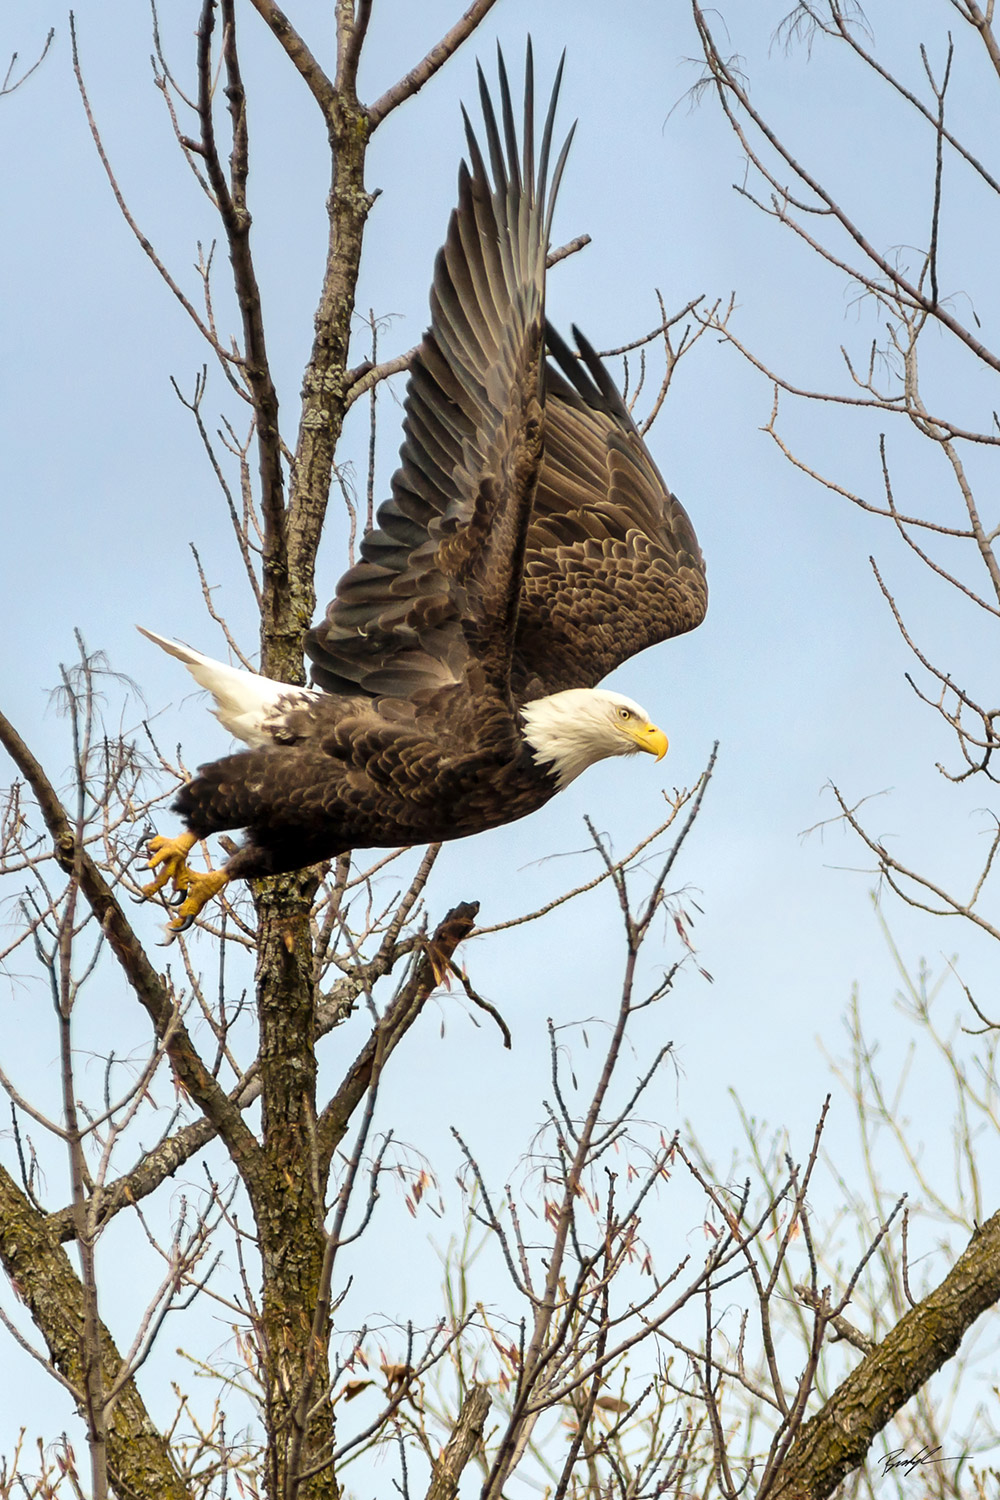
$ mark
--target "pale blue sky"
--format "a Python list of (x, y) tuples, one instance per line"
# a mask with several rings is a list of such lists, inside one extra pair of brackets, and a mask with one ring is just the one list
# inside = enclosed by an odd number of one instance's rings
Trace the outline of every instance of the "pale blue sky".
[[(707, 337), (682, 365), (649, 446), (694, 520), (707, 560), (712, 604), (704, 627), (623, 667), (612, 681), (646, 707), (672, 740), (663, 764), (610, 763), (595, 769), (534, 819), (447, 850), (432, 881), (432, 912), (475, 895), (485, 922), (500, 921), (594, 871), (593, 857), (546, 859), (584, 846), (584, 812), (624, 850), (657, 820), (661, 787), (693, 783), (718, 738), (719, 767), (678, 876), (697, 891), (699, 954), (715, 985), (688, 972), (653, 1028), (674, 1039), (682, 1073), (663, 1082), (658, 1101), (666, 1128), (688, 1117), (723, 1160), (737, 1130), (727, 1090), (736, 1086), (751, 1113), (787, 1127), (801, 1156), (832, 1078), (820, 1046), (842, 1053), (842, 1012), (858, 980), (871, 1030), (896, 1057), (909, 1037), (893, 1011), (894, 971), (870, 907), (865, 852), (835, 829), (803, 841), (799, 832), (834, 812), (823, 785), (832, 778), (852, 797), (894, 789), (872, 815), (874, 828), (961, 885), (980, 844), (982, 789), (947, 790), (933, 767), (951, 748), (903, 681), (909, 662), (866, 562), (874, 550), (930, 646), (976, 662), (968, 623), (879, 524), (820, 491), (786, 463), (765, 434), (771, 389), (728, 348)], [(0, 46), (30, 59), (54, 24), (57, 41), (39, 73), (0, 107), (4, 234), (0, 247), (7, 527), (0, 598), (4, 709), (50, 766), (66, 765), (65, 730), (45, 699), (73, 648), (73, 627), (140, 685), (169, 745), (182, 735), (189, 764), (225, 752), (228, 742), (179, 669), (131, 629), (137, 621), (222, 656), (225, 645), (203, 610), (188, 543), (194, 542), (237, 637), (254, 650), (252, 606), (215, 483), (169, 377), (187, 391), (209, 354), (117, 215), (73, 83), (64, 11), (36, 0), (4, 7)], [(475, 41), (377, 133), (366, 181), (383, 192), (371, 215), (358, 307), (393, 317), (381, 353), (406, 350), (424, 329), (432, 264), (452, 204), (463, 139), (457, 102), (475, 103), (474, 58), (491, 68), (498, 36), (517, 74), (525, 33), (532, 30), (540, 95), (564, 45), (568, 52), (560, 120), (579, 123), (554, 224), (556, 242), (589, 232), (594, 243), (551, 274), (548, 313), (564, 333), (575, 320), (599, 348), (631, 339), (657, 322), (656, 286), (672, 311), (697, 295), (737, 299), (734, 330), (770, 364), (803, 384), (839, 382), (838, 345), (864, 352), (876, 326), (849, 286), (731, 190), (744, 174), (739, 149), (711, 100), (687, 107), (698, 41), (683, 4), (500, 0)], [(512, 1057), (442, 1000), (443, 1044), (435, 1021), (409, 1040), (405, 1069), (420, 1085), (395, 1096), (385, 1118), (427, 1151), (445, 1182), (456, 1165), (446, 1126), (461, 1122), (498, 1178), (512, 1169), (510, 1118), (526, 1144), (548, 1068), (543, 1018), (609, 1014), (620, 965), (613, 900), (603, 892), (551, 923), (471, 946), (464, 956), (475, 984), (502, 1008), (516, 1036)], [(828, 47), (785, 54), (769, 37), (788, 4), (738, 0), (722, 7), (760, 103), (882, 248), (924, 242), (933, 144)], [(292, 440), (323, 250), (326, 167), (320, 115), (252, 14), (241, 32), (253, 141), (254, 240), (287, 439)], [(217, 229), (176, 148), (149, 70), (149, 14), (132, 0), (80, 0), (75, 10), (84, 71), (106, 146), (135, 217), (193, 299), (195, 247)], [(443, 0), (377, 0), (360, 76), (362, 93), (373, 98), (426, 51), (459, 9)], [(949, 290), (972, 295), (988, 340), (998, 312), (990, 252), (998, 228), (969, 206), (967, 176), (949, 171), (942, 277)], [(787, 429), (811, 463), (878, 500), (878, 421), (788, 406)], [(890, 906), (888, 915), (909, 960), (959, 951), (964, 975), (985, 985), (989, 958), (968, 934)], [(901, 506), (947, 513), (953, 492), (906, 433), (890, 429)], [(927, 22), (896, 41), (887, 33), (892, 6), (874, 1), (868, 13), (893, 62), (919, 81), (918, 39), (940, 40), (947, 6), (910, 5)], [(996, 397), (972, 379), (955, 402), (955, 365), (943, 347), (937, 387), (955, 417), (983, 423)], [(188, 81), (197, 6), (171, 0), (160, 19), (172, 65)], [(381, 396), (377, 493), (385, 495), (399, 440), (399, 389)], [(954, 90), (958, 124), (983, 135), (985, 73), (976, 65)], [(333, 505), (318, 592), (329, 597), (343, 560), (346, 525)], [(329, 5), (288, 7), (322, 58), (329, 59)], [(367, 438), (365, 409), (350, 424), (340, 456), (363, 474)], [(830, 1135), (851, 1156), (850, 1105), (837, 1094)], [(206, 412), (240, 415), (212, 364)], [(233, 324), (221, 262), (216, 277), (220, 325)], [(9, 1001), (24, 1023), (34, 1002), (21, 993)], [(44, 1071), (55, 1051), (45, 1040), (31, 1054)], [(987, 493), (990, 453), (973, 463)]]

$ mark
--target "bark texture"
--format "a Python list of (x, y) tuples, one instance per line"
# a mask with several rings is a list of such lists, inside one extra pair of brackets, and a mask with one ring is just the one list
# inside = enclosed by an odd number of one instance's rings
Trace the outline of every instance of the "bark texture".
[(874, 1350), (866, 1356), (819, 1411), (803, 1425), (780, 1468), (768, 1500), (825, 1500), (840, 1482), (863, 1463), (873, 1441), (901, 1407), (954, 1356), (966, 1332), (980, 1315), (1000, 1300), (1000, 1210), (976, 1234), (940, 1285), (905, 1315)]
[(482, 1439), (483, 1428), (491, 1405), (490, 1389), (485, 1385), (474, 1385), (470, 1389), (462, 1405), (453, 1433), (434, 1466), (434, 1475), (425, 1500), (455, 1500), (461, 1475)]
[[(83, 1417), (85, 1377), (85, 1310), (83, 1289), (50, 1217), (34, 1208), (8, 1173), (0, 1166), (0, 1260), (9, 1279), (45, 1340), (53, 1365), (73, 1391)], [(191, 1500), (191, 1494), (172, 1461), (169, 1446), (151, 1421), (133, 1380), (127, 1379), (107, 1418), (107, 1447), (109, 1476), (118, 1495), (161, 1498), (165, 1500)], [(122, 1357), (103, 1322), (97, 1330), (104, 1388), (109, 1393), (122, 1375)]]

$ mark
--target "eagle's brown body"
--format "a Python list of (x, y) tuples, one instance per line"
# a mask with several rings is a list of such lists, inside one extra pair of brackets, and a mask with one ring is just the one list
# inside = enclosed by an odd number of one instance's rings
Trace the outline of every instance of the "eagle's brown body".
[(419, 729), (379, 724), (348, 714), (312, 741), (287, 754), (264, 748), (227, 757), (204, 768), (198, 777), (182, 789), (174, 806), (198, 838), (233, 827), (248, 828), (249, 840), (228, 864), (231, 878), (278, 874), (331, 857), (354, 847), (393, 847), (462, 837), (519, 818), (540, 808), (558, 789), (553, 774), (534, 765), (529, 747), (498, 723), (496, 736), (482, 735), (474, 751), (450, 754)]
[(708, 602), (702, 559), (688, 516), (664, 484), (617, 390), (594, 351), (574, 328), (579, 356), (544, 321), (544, 288), (551, 209), (570, 141), (549, 175), (557, 79), (535, 164), (530, 50), (521, 152), (501, 59), (499, 124), (480, 73), (489, 171), (467, 121), (470, 167), (460, 169), (459, 200), (435, 267), (430, 325), (410, 367), (399, 469), (358, 562), (342, 579), (324, 620), (305, 639), (317, 692), (266, 683), (161, 640), (216, 696), (221, 720), (257, 747), (206, 766), (181, 792), (176, 805), (193, 836), (246, 827), (249, 842), (226, 866), (230, 877), (278, 873), (363, 845), (390, 846), (459, 837), (525, 816), (596, 758), (642, 748), (662, 755), (667, 743), (636, 704), (591, 689), (628, 656), (699, 624)]

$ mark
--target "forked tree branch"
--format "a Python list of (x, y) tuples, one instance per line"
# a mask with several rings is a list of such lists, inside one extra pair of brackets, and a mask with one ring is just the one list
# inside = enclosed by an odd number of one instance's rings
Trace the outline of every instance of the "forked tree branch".
[[(1000, 194), (1000, 184), (973, 153), (950, 131), (935, 116), (919, 97), (905, 86), (902, 81), (881, 64), (875, 54), (862, 46), (855, 31), (840, 12), (831, 5), (831, 17), (834, 29), (827, 24), (820, 23), (822, 31), (845, 42), (866, 65), (896, 92), (935, 129), (939, 130), (944, 139), (981, 177), (994, 192)], [(992, 45), (991, 57), (996, 67), (996, 41), (975, 0), (970, 5), (964, 0), (952, 0), (961, 15), (979, 30), (985, 24), (984, 39), (989, 36), (988, 48)]]
[(874, 1440), (899, 1410), (955, 1355), (965, 1334), (978, 1317), (1000, 1300), (1000, 1211), (979, 1230), (939, 1286), (907, 1313), (841, 1384), (819, 1411), (804, 1423), (779, 1468), (766, 1500), (825, 1500), (844, 1479), (862, 1464)]
[(107, 156), (85, 85), (79, 56), (74, 15), (70, 12), (70, 26), (73, 67), (89, 128), (103, 168), (107, 177), (120, 212), (142, 249), (166, 284), (191, 318), (200, 332), (224, 365), (242, 367), (241, 357), (221, 344), (159, 258), (151, 242), (139, 227), (128, 206)]
[[(419, 944), (428, 945), (419, 935), (401, 936), (403, 928), (433, 862), (428, 852), (410, 889), (400, 901), (376, 954), (368, 961), (358, 961), (352, 971), (339, 979), (316, 1007), (314, 1042), (337, 1027), (361, 994), (369, 991)], [(146, 1152), (139, 1164), (104, 1188), (97, 1227), (103, 1227), (122, 1210), (130, 1208), (152, 1193), (219, 1134), (210, 1120), (203, 1116), (175, 1131)], [(328, 1109), (336, 1113), (345, 1131), (350, 1122), (351, 1100), (355, 1109), (363, 1098), (368, 1058), (364, 1048)], [(380, 1024), (387, 1029), (387, 1053), (391, 1052), (421, 1009), (412, 1007), (414, 981), (412, 977), (398, 1001), (392, 1004)], [(242, 1112), (260, 1099), (261, 1083), (258, 1064), (253, 1062), (230, 1091), (227, 1098)], [(49, 1219), (60, 1242), (71, 1240), (76, 1234), (72, 1207), (68, 1206), (52, 1212)], [(457, 908), (439, 925), (438, 933), (446, 939), (461, 908)], [(441, 954), (442, 965), (451, 960), (452, 948), (447, 959)]]
[(388, 90), (366, 110), (372, 133), (387, 115), (400, 104), (414, 95), (432, 78), (479, 25), (497, 0), (474, 0), (466, 12), (446, 34), (408, 74)]
[(701, 6), (692, 0), (692, 9), (711, 77), (724, 113), (751, 161), (780, 198), (774, 210), (777, 217), (802, 237), (824, 258), (844, 269), (872, 291), (881, 290), (870, 275), (848, 266), (810, 236), (789, 214), (784, 204), (792, 202), (788, 194), (752, 148), (734, 109), (735, 101), (788, 169), (814, 194), (824, 213), (832, 217), (891, 288), (894, 294), (938, 321), (986, 365), (1000, 373), (1000, 359), (944, 306), (935, 302), (880, 253), (829, 192), (796, 158), (755, 107), (735, 71), (723, 59), (718, 50)]
[(245, 1181), (252, 1181), (260, 1149), (238, 1110), (202, 1062), (183, 1023), (178, 1020), (173, 995), (153, 967), (115, 897), (89, 853), (74, 836), (67, 813), (43, 769), (6, 717), (0, 712), (0, 741), (32, 789), (53, 842), (56, 861), (70, 878), (79, 878), (80, 887), (132, 990), (148, 1014), (158, 1037), (170, 1036), (166, 1049), (178, 1078), (224, 1140)]
[(39, 56), (18, 77), (14, 78), (14, 71), (18, 61), (19, 55), (16, 51), (12, 54), (9, 65), (0, 85), (0, 97), (4, 97), (17, 91), (41, 65), (49, 51), (55, 36), (55, 28), (50, 28)]
[(329, 124), (333, 115), (336, 103), (336, 91), (334, 85), (302, 38), (279, 6), (271, 0), (250, 0), (255, 9), (268, 26), (305, 82)]
[(417, 1018), (427, 1000), (440, 983), (440, 974), (446, 969), (459, 945), (472, 931), (479, 908), (478, 902), (465, 902), (454, 907), (440, 923), (409, 979), (376, 1026), (332, 1099), (323, 1111), (317, 1123), (318, 1150), (322, 1173), (326, 1174), (333, 1154), (345, 1134), (352, 1116), (369, 1087), (377, 1062), (381, 1068)]
[[(0, 1165), (0, 1261), (46, 1343), (55, 1369), (78, 1392), (84, 1388), (84, 1295), (81, 1283), (47, 1216), (35, 1209)], [(173, 1463), (168, 1443), (160, 1436), (151, 1420), (132, 1379), (125, 1381), (107, 1418), (107, 1447), (110, 1472), (118, 1494), (144, 1496), (154, 1493), (165, 1500), (193, 1500), (193, 1496)], [(122, 1373), (122, 1359), (109, 1332), (102, 1322), (97, 1331), (99, 1357), (106, 1389), (112, 1389)]]
[[(854, 408), (875, 410), (911, 418), (906, 402), (906, 393), (864, 396), (846, 394), (803, 387), (778, 374), (741, 341), (725, 322), (708, 313), (706, 326), (715, 331), (745, 359), (765, 376), (774, 386), (790, 395), (806, 400)], [(959, 426), (941, 415), (928, 414), (926, 420), (951, 437), (994, 447), (1000, 446), (1000, 435), (987, 433)], [(910, 524), (927, 526), (946, 534), (965, 535), (912, 517), (906, 517)], [(887, 514), (843, 491), (838, 491), (863, 508), (878, 514)], [(789, 460), (814, 477), (818, 477), (784, 448)], [(767, 431), (779, 442), (776, 432), (768, 426)]]

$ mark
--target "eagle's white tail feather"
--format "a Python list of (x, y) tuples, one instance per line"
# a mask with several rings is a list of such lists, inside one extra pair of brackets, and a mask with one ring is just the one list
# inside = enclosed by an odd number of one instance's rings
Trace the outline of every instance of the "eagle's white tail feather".
[(208, 657), (181, 643), (169, 640), (141, 626), (137, 626), (141, 633), (185, 665), (197, 683), (212, 694), (216, 705), (213, 711), (224, 727), (237, 738), (254, 747), (274, 745), (274, 731), (287, 711), (318, 699), (323, 695), (314, 690), (297, 687), (233, 667)]

